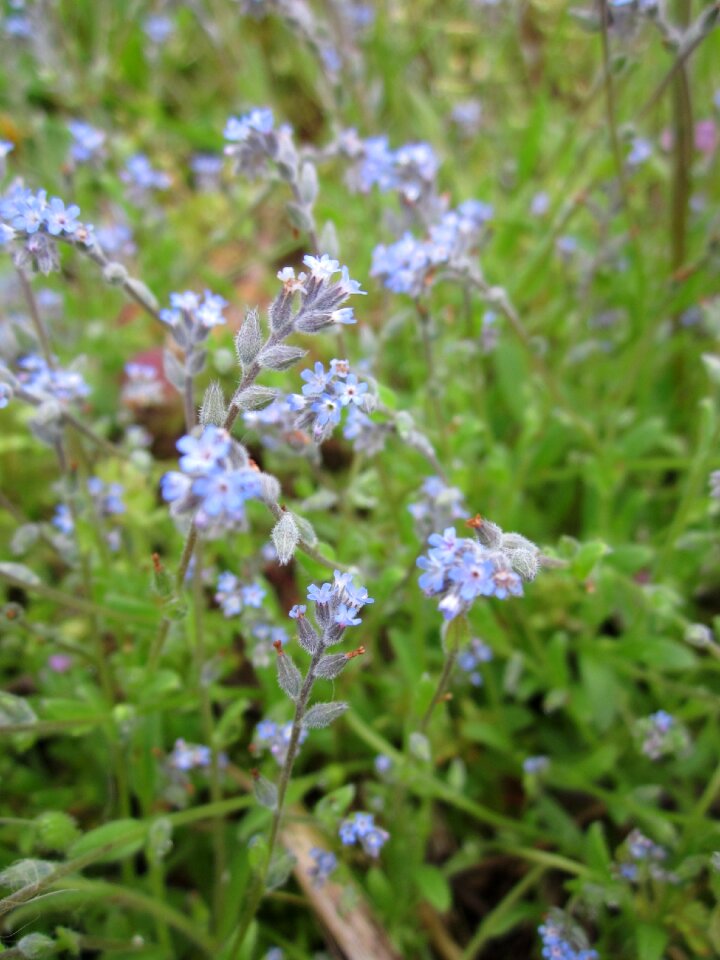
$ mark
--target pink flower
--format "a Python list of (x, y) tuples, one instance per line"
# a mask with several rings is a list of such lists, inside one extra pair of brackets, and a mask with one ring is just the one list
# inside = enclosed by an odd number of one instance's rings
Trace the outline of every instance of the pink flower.
[(707, 156), (711, 155), (715, 151), (718, 141), (717, 128), (714, 120), (709, 119), (698, 121), (695, 126), (695, 133), (694, 140), (696, 149), (701, 153)]
[(65, 673), (70, 669), (73, 663), (72, 657), (62, 654), (54, 654), (49, 657), (48, 664), (52, 671), (58, 673)]

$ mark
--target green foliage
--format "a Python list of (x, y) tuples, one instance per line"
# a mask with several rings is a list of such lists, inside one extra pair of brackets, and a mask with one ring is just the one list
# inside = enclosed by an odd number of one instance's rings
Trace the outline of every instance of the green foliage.
[[(237, 2), (168, 5), (173, 30), (162, 44), (147, 40), (150, 1), (57, 0), (44, 4), (5, 4), (1, 20), (0, 137), (16, 146), (7, 159), (10, 173), (82, 207), (83, 220), (128, 223), (135, 248), (115, 255), (139, 283), (131, 300), (77, 249), (61, 248), (62, 272), (30, 282), (61, 297), (60, 307), (41, 306), (61, 364), (79, 360), (92, 394), (64, 429), (60, 460), (29, 431), (30, 411), (15, 398), (0, 413), (0, 783), (0, 878), (6, 952), (23, 957), (261, 958), (273, 944), (304, 960), (324, 947), (324, 908), (343, 919), (363, 913), (403, 957), (540, 957), (536, 928), (550, 907), (561, 905), (585, 928), (600, 956), (623, 960), (720, 955), (718, 735), (720, 695), (718, 500), (710, 496), (707, 477), (718, 468), (718, 146), (703, 149), (700, 122), (716, 124), (720, 34), (710, 31), (711, 4), (669, 12), (708, 21), (708, 32), (685, 54), (656, 24), (610, 5), (608, 81), (598, 12), (561, 3), (376, 2), (366, 29), (349, 26), (349, 3), (308, 3), (317, 32), (280, 11), (255, 19)], [(386, 448), (368, 456), (336, 434), (313, 460), (303, 434), (273, 447), (239, 421), (234, 433), (282, 487), (280, 522), (257, 503), (249, 507), (249, 531), (201, 544), (190, 577), (180, 566), (184, 540), (157, 493), (161, 475), (175, 468), (184, 409), (170, 386), (157, 406), (134, 404), (122, 393), (126, 362), (156, 362), (170, 338), (137, 301), (166, 306), (171, 291), (212, 289), (230, 301), (230, 325), (213, 330), (191, 408), (216, 381), (226, 404), (238, 388), (232, 338), (247, 310), (263, 311), (278, 290), (276, 271), (314, 250), (313, 230), (363, 284), (357, 327), (295, 339), (313, 361), (344, 357), (377, 381)], [(346, 182), (347, 158), (320, 159), (315, 226), (284, 182), (251, 181), (226, 169), (213, 189), (201, 189), (190, 163), (199, 152), (220, 156), (226, 119), (268, 105), (301, 143), (320, 149), (349, 126), (399, 145), (428, 140), (440, 158), (439, 184), (451, 207), (473, 197), (493, 204), (492, 224), (478, 256), (485, 288), (465, 289), (439, 269), (417, 304), (371, 277), (372, 250), (412, 225), (412, 207), (392, 193), (353, 193)], [(284, 615), (337, 565), (357, 569), (375, 601), (355, 631), (356, 657), (314, 697), (286, 806), (295, 842), (334, 851), (343, 862), (327, 894), (307, 887), (308, 852), (268, 833), (278, 801), (277, 761), (254, 751), (253, 732), (261, 716), (287, 724), (294, 708), (278, 686), (274, 659), (254, 634), (252, 616), (225, 618), (213, 598), (221, 570), (265, 586), (261, 620), (270, 628), (294, 626)], [(415, 561), (426, 545), (408, 510), (431, 472), (416, 433), (426, 438), (470, 510), (540, 544), (546, 562), (522, 599), (481, 598), (449, 627), (418, 587)], [(7, 361), (36, 348), (32, 317), (4, 248), (0, 354)], [(338, 841), (338, 823), (354, 810), (370, 810), (391, 836), (377, 860)], [(120, 175), (129, 156), (141, 152), (171, 177), (172, 188), (133, 204)], [(107, 132), (106, 157), (96, 165), (69, 164), (67, 122), (76, 117)], [(676, 748), (654, 758), (643, 745), (637, 722), (663, 710), (680, 724)], [(125, 513), (101, 518), (85, 488), (91, 475), (124, 486)], [(628, 845), (635, 829), (665, 849), (665, 857), (629, 876)], [(296, 368), (264, 375), (262, 385), (297, 394), (303, 383)], [(475, 637), (492, 652), (473, 682), (461, 663)], [(280, 567), (259, 554), (272, 539), (288, 561), (300, 536), (313, 548)], [(177, 744), (208, 747), (208, 761), (185, 770), (175, 756)], [(328, 75), (322, 37), (342, 38), (340, 77)], [(51, 519), (59, 503), (70, 505), (76, 533), (63, 541)], [(453, 121), (453, 108), (478, 98), (483, 106), (476, 127)], [(297, 701), (302, 680), (287, 660), (282, 687)], [(12, 36), (7, 20), (31, 11), (30, 36)], [(643, 164), (628, 161), (637, 137), (648, 138), (653, 152)], [(132, 426), (146, 429), (150, 446), (130, 442)], [(462, 658), (439, 689), (446, 656)]]

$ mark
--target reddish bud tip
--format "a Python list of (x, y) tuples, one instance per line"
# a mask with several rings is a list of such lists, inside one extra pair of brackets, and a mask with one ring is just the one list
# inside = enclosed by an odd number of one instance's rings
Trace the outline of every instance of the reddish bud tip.
[(363, 646), (359, 646), (358, 648), (345, 654), (346, 658), (349, 660), (362, 655), (366, 653), (366, 648)]
[(474, 516), (466, 521), (466, 526), (467, 526), (473, 529), (479, 529), (482, 527), (484, 522), (483, 518), (479, 513)]
[(155, 551), (152, 555), (152, 560), (154, 569), (156, 573), (160, 573), (162, 571), (163, 567), (159, 554)]
[(260, 771), (256, 768), (252, 768), (250, 771), (250, 775), (254, 780), (258, 780), (260, 777)]
[(279, 657), (283, 655), (282, 642), (279, 640), (275, 640), (272, 644), (276, 651)]

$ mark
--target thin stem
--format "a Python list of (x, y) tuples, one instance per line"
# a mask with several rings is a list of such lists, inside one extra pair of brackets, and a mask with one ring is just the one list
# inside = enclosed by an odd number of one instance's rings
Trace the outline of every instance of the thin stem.
[(475, 960), (479, 955), (487, 941), (499, 935), (499, 924), (525, 894), (530, 889), (538, 882), (544, 873), (548, 869), (546, 865), (539, 865), (528, 872), (489, 913), (485, 915), (476, 932), (462, 954), (461, 960)]
[(603, 66), (603, 77), (605, 93), (606, 116), (612, 151), (621, 195), (626, 215), (629, 219), (630, 204), (624, 163), (619, 139), (614, 85), (610, 55), (608, 0), (601, 0), (600, 4), (601, 20), (601, 35)]
[(455, 648), (447, 652), (443, 669), (435, 692), (424, 714), (420, 724), (420, 732), (425, 733), (432, 715), (437, 704), (444, 700), (454, 666), (457, 658), (458, 650)]
[(31, 321), (37, 337), (45, 360), (51, 369), (57, 366), (53, 355), (49, 332), (42, 318), (30, 283), (24, 270), (20, 268), (16, 268), (25, 300), (27, 304)]
[(194, 401), (194, 384), (193, 377), (186, 372), (185, 375), (183, 393), (183, 404), (186, 430), (189, 434), (196, 425), (196, 413)]
[[(210, 782), (211, 801), (216, 804), (222, 802), (222, 791), (218, 752), (215, 745), (213, 712), (208, 683), (203, 676), (205, 664), (205, 649), (203, 615), (204, 605), (202, 578), (202, 543), (198, 543), (195, 553), (195, 565), (193, 573), (193, 618), (195, 649), (195, 666), (200, 704), (201, 721), (204, 739), (211, 749)], [(216, 817), (212, 823), (212, 832), (214, 871), (213, 898), (213, 930), (218, 931), (222, 919), (226, 863), (224, 825), (222, 817)]]
[[(313, 656), (298, 696), (288, 749), (280, 774), (278, 785), (277, 803), (273, 815), (268, 841), (268, 850), (264, 865), (254, 877), (238, 927), (233, 937), (228, 955), (231, 960), (239, 960), (241, 948), (265, 891), (265, 884), (279, 833), (287, 791), (297, 753), (304, 715), (315, 678), (314, 671), (325, 650), (325, 644), (321, 641)], [(280, 651), (279, 656), (285, 656)]]

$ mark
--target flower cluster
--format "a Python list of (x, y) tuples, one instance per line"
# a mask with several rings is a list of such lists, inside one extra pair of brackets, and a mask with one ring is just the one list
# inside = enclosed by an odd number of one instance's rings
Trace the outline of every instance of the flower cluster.
[(225, 617), (228, 618), (239, 615), (246, 607), (260, 608), (267, 591), (257, 582), (243, 583), (232, 573), (225, 571), (218, 578), (215, 600), (220, 606)]
[(408, 505), (408, 510), (414, 519), (419, 535), (425, 540), (433, 530), (443, 529), (458, 519), (465, 519), (470, 515), (465, 506), (463, 492), (458, 488), (450, 486), (437, 476), (432, 476), (425, 479), (421, 487), (420, 498), (415, 502)]
[(212, 753), (209, 746), (186, 743), (184, 739), (178, 738), (175, 743), (174, 747), (168, 758), (169, 765), (177, 770), (188, 771), (198, 768), (210, 767)]
[(91, 497), (96, 514), (103, 518), (118, 515), (125, 513), (126, 508), (121, 498), (124, 491), (122, 485), (115, 483), (105, 484), (99, 477), (90, 477), (87, 481), (87, 490)]
[(165, 388), (157, 368), (153, 364), (129, 363), (124, 367), (125, 378), (122, 390), (122, 402), (131, 407), (150, 407), (162, 404), (165, 398)]
[(675, 880), (675, 875), (664, 869), (661, 865), (668, 857), (667, 850), (646, 836), (639, 829), (633, 829), (625, 841), (626, 854), (618, 864), (617, 871), (622, 878), (632, 883), (638, 881), (642, 875), (646, 875), (657, 881), (666, 882)]
[(146, 154), (137, 154), (130, 157), (127, 161), (124, 169), (120, 174), (122, 181), (128, 185), (128, 197), (134, 202), (140, 204), (145, 200), (151, 190), (168, 190), (172, 182), (170, 176), (166, 173), (153, 168)]
[(505, 599), (510, 596), (520, 596), (523, 592), (522, 580), (533, 580), (539, 567), (539, 552), (536, 546), (519, 534), (504, 534), (500, 528), (488, 521), (477, 518), (468, 522), (475, 530), (476, 539), (459, 538), (454, 528), (448, 526), (443, 533), (430, 535), (428, 554), (418, 557), (417, 564), (424, 572), (419, 579), (420, 588), (429, 596), (440, 596), (439, 609), (445, 619), (450, 620), (469, 609), (475, 599), (481, 596)]
[(343, 132), (338, 144), (339, 150), (353, 161), (347, 177), (350, 188), (366, 194), (376, 185), (381, 192), (397, 191), (408, 205), (417, 203), (421, 196), (433, 187), (439, 166), (438, 159), (432, 148), (427, 143), (409, 143), (395, 150), (390, 149), (387, 137), (381, 136), (361, 140), (354, 129)]
[(720, 470), (712, 471), (709, 477), (710, 492), (710, 496), (715, 499), (720, 499)]
[(492, 216), (492, 208), (480, 201), (472, 200), (460, 205), (457, 209), (446, 212), (430, 229), (426, 238), (420, 239), (407, 232), (397, 241), (391, 245), (380, 244), (374, 249), (371, 275), (380, 278), (386, 287), (396, 293), (405, 293), (417, 299), (432, 280), (432, 275), (441, 265), (451, 271), (462, 273), (467, 269), (468, 256), (478, 246), (483, 235), (483, 229)]
[(599, 955), (594, 949), (590, 948), (584, 931), (576, 924), (561, 910), (552, 909), (546, 918), (544, 923), (538, 929), (543, 944), (542, 957), (548, 960), (599, 960)]
[(375, 404), (374, 396), (368, 393), (368, 384), (360, 381), (351, 373), (348, 361), (333, 359), (327, 372), (322, 362), (316, 362), (312, 371), (308, 368), (301, 373), (301, 378), (306, 381), (301, 394), (290, 395), (287, 399), (290, 408), (297, 414), (296, 429), (309, 431), (315, 443), (320, 443), (328, 438), (336, 426), (340, 424), (343, 411), (347, 411), (346, 425), (354, 434), (352, 412), (356, 410), (365, 413), (371, 412)]
[(659, 710), (655, 713), (638, 721), (635, 728), (635, 733), (640, 742), (640, 748), (643, 753), (652, 760), (658, 760), (664, 757), (673, 755), (677, 756), (687, 751), (690, 742), (688, 734), (683, 725), (679, 723), (675, 717), (663, 710)]
[[(259, 754), (267, 749), (281, 767), (285, 761), (292, 736), (293, 723), (280, 724), (270, 720), (262, 720), (256, 727), (252, 745), (253, 752)], [(308, 735), (304, 727), (300, 729), (298, 744), (302, 744)]]
[(204, 338), (209, 330), (226, 322), (222, 312), (229, 304), (222, 297), (205, 290), (203, 298), (191, 291), (180, 293), (171, 293), (170, 298), (171, 308), (160, 310), (160, 319), (172, 329), (174, 337), (181, 346), (186, 347), (189, 342)]
[(194, 177), (196, 186), (199, 191), (206, 192), (213, 192), (219, 188), (223, 165), (223, 160), (221, 156), (213, 154), (197, 154), (191, 158), (191, 167)]
[(233, 159), (235, 170), (252, 179), (259, 177), (267, 171), (268, 160), (277, 164), (288, 179), (293, 180), (297, 165), (297, 155), (292, 139), (292, 130), (287, 124), (276, 129), (272, 110), (265, 108), (255, 108), (242, 117), (231, 116), (225, 125), (224, 138), (229, 142), (223, 151)]
[[(351, 295), (365, 295), (358, 282), (350, 278), (348, 268), (326, 254), (319, 257), (308, 255), (303, 258), (303, 264), (309, 269), (309, 273), (300, 272), (296, 278), (294, 268), (286, 267), (279, 271), (277, 276), (283, 283), (283, 292), (270, 308), (274, 327), (281, 327), (279, 319), (285, 311), (289, 315), (292, 295), (297, 292), (301, 294), (301, 306), (292, 323), (292, 329), (304, 333), (316, 333), (326, 327), (339, 324), (344, 325), (354, 324), (356, 320), (352, 308), (341, 308)], [(339, 280), (332, 280), (338, 272), (341, 276)]]
[(538, 776), (544, 773), (549, 769), (550, 763), (549, 758), (543, 755), (529, 756), (523, 762), (523, 772), (532, 776)]
[(372, 857), (378, 856), (382, 848), (389, 838), (389, 833), (375, 824), (373, 814), (362, 812), (355, 812), (350, 817), (343, 820), (339, 828), (339, 836), (343, 844), (350, 846), (359, 842), (366, 854)]
[(45, 189), (35, 192), (23, 186), (21, 182), (14, 182), (0, 200), (0, 245), (14, 240), (14, 263), (18, 268), (31, 267), (46, 275), (60, 267), (55, 237), (90, 246), (94, 243), (93, 227), (78, 220), (80, 209), (77, 205), (66, 206), (62, 199), (55, 197), (48, 200)]
[(66, 124), (72, 138), (69, 157), (71, 164), (93, 163), (103, 159), (106, 133), (82, 121), (72, 120)]
[(250, 653), (250, 661), (255, 668), (267, 667), (273, 658), (273, 654), (277, 652), (278, 646), (283, 647), (288, 643), (289, 638), (286, 630), (282, 627), (270, 624), (264, 621), (260, 620), (254, 622), (250, 627), (250, 632), (254, 641)]
[(263, 497), (262, 474), (251, 467), (246, 451), (223, 429), (210, 425), (205, 427), (200, 436), (185, 435), (176, 444), (182, 455), (179, 462), (181, 472), (171, 471), (162, 477), (161, 488), (163, 498), (172, 504), (172, 515), (195, 514), (195, 522), (208, 534), (229, 529), (246, 529), (245, 503), (250, 499)]
[(242, 417), (248, 429), (256, 431), (261, 444), (268, 449), (276, 450), (287, 446), (296, 454), (302, 453), (317, 459), (317, 448), (308, 434), (297, 427), (298, 415), (291, 402), (289, 394), (278, 397), (262, 409), (245, 411)]
[[(355, 587), (352, 582), (352, 574), (335, 570), (333, 583), (325, 582), (319, 586), (311, 583), (307, 593), (307, 599), (315, 604), (315, 616), (318, 624), (324, 632), (323, 637), (324, 645), (328, 646), (340, 642), (344, 630), (361, 622), (358, 614), (363, 606), (375, 602), (368, 594), (367, 590), (364, 586)], [(297, 620), (302, 640), (302, 631), (307, 629), (306, 612), (306, 605), (295, 605), (290, 612), (290, 618)]]
[[(51, 398), (62, 403), (67, 403), (83, 399), (90, 394), (90, 388), (79, 372), (55, 366), (50, 366), (44, 358), (37, 354), (28, 354), (18, 360), (16, 381), (22, 391), (32, 401), (40, 402)], [(7, 373), (11, 379), (15, 379), (4, 366), (0, 362), (0, 370)]]
[(310, 852), (310, 855), (315, 862), (308, 872), (312, 880), (313, 887), (317, 889), (321, 888), (326, 881), (337, 868), (338, 864), (337, 857), (331, 852), (318, 847), (313, 847)]
[(493, 653), (488, 645), (478, 638), (472, 638), (466, 647), (459, 652), (457, 659), (458, 668), (469, 675), (470, 683), (477, 688), (483, 685), (483, 678), (479, 668), (482, 663), (490, 662), (493, 658)]

